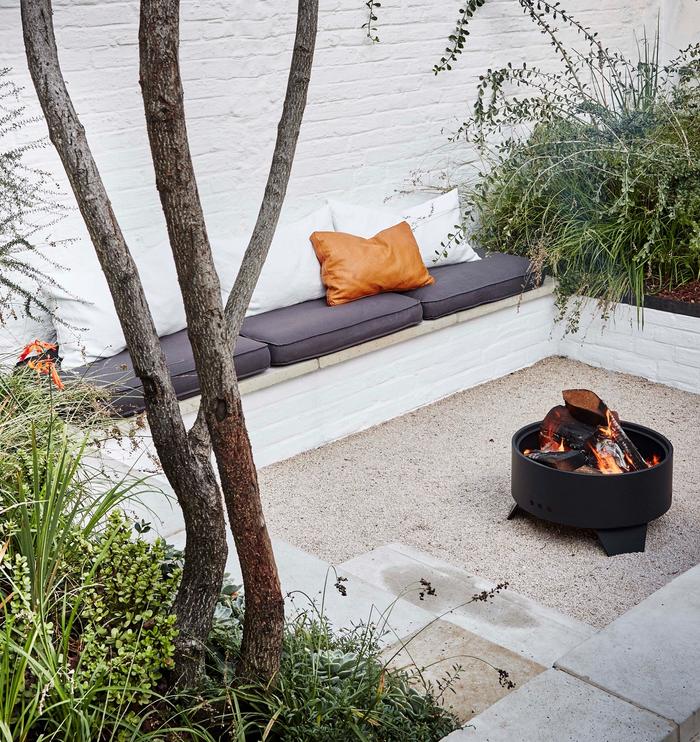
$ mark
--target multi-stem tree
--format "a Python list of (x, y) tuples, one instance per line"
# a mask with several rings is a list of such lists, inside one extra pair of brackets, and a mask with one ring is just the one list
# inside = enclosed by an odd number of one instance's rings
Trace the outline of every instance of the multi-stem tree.
[[(276, 565), (261, 505), (258, 483), (233, 362), (233, 347), (274, 233), (286, 191), (307, 96), (317, 28), (318, 0), (299, 0), (295, 41), (281, 120), (266, 188), (253, 232), (226, 307), (222, 304), (219, 278), (215, 269), (188, 144), (183, 91), (179, 67), (179, 0), (142, 0), (139, 33), (141, 85), (155, 176), (187, 317), (189, 335), (201, 388), (201, 406), (195, 425), (186, 430), (138, 272), (123, 235), (62, 76), (54, 32), (51, 0), (21, 0), (23, 31), (28, 64), (53, 144), (61, 159), (106, 278), (136, 372), (143, 385), (147, 419), (163, 470), (174, 490), (183, 513), (186, 530), (185, 565), (175, 605), (180, 635), (175, 679), (182, 684), (195, 683), (222, 582), (227, 555), (225, 505), (239, 558), (246, 596), (244, 632), (238, 671), (241, 677), (270, 681), (279, 667), (284, 622), (283, 601)], [(221, 485), (217, 482), (211, 455), (213, 451)]]

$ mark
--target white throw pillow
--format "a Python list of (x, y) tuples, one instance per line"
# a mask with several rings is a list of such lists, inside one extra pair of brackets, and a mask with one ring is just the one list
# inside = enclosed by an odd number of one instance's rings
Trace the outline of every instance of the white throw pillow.
[[(0, 364), (5, 367), (12, 366), (17, 362), (20, 352), (27, 344), (36, 339), (48, 342), (55, 342), (56, 336), (50, 314), (32, 302), (30, 317), (25, 310), (25, 301), (21, 295), (11, 292), (7, 287), (0, 285), (0, 296), (2, 300), (0, 307)], [(56, 248), (46, 247), (36, 251), (25, 251), (15, 256), (20, 262), (46, 275), (50, 275), (55, 271), (51, 261), (55, 260)], [(21, 271), (3, 268), (5, 272), (4, 279), (32, 295), (36, 294), (41, 286), (48, 282), (38, 274), (33, 279)]]
[[(66, 269), (58, 272), (56, 280), (60, 287), (50, 286), (45, 288), (46, 301), (56, 316), (55, 326), (63, 368), (69, 370), (105, 357), (110, 357), (124, 350), (126, 344), (106, 281), (92, 246), (86, 244), (70, 245), (57, 259)], [(173, 259), (168, 246), (162, 248), (137, 257), (136, 262), (159, 337), (182, 329), (187, 325)]]
[(31, 307), (34, 317), (27, 316), (25, 312), (25, 305), (19, 301), (13, 301), (10, 305), (2, 308), (2, 316), (0, 320), (0, 367), (7, 368), (14, 366), (17, 362), (22, 349), (29, 343), (35, 339), (55, 343), (56, 335), (50, 315), (35, 306)]
[(404, 220), (411, 226), (420, 249), (424, 264), (429, 268), (434, 266), (475, 261), (480, 259), (465, 238), (460, 233), (461, 216), (457, 188), (416, 206), (408, 207), (400, 207), (395, 210), (384, 208), (371, 209), (335, 201), (329, 201), (333, 215), (335, 230), (369, 238), (378, 232)]
[(309, 238), (314, 231), (333, 231), (333, 223), (331, 211), (327, 204), (298, 221), (285, 225), (278, 226), (271, 244), (270, 249), (248, 309), (248, 315), (254, 315), (325, 296), (325, 288), (321, 279), (320, 265)]

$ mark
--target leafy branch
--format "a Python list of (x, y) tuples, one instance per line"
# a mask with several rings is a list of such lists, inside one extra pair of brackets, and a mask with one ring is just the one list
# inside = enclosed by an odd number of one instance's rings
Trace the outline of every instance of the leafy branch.
[(463, 7), (460, 8), (455, 30), (448, 38), (449, 43), (445, 50), (445, 56), (441, 57), (440, 62), (433, 67), (433, 72), (437, 75), (440, 71), (452, 70), (452, 64), (462, 52), (466, 43), (466, 38), (469, 34), (468, 26), (476, 11), (485, 4), (486, 0), (468, 0)]
[(367, 0), (366, 4), (368, 15), (368, 21), (362, 25), (362, 28), (366, 30), (366, 35), (373, 43), (377, 43), (380, 41), (377, 29), (375, 25), (378, 19), (376, 12), (377, 8), (381, 7), (381, 3), (376, 0)]

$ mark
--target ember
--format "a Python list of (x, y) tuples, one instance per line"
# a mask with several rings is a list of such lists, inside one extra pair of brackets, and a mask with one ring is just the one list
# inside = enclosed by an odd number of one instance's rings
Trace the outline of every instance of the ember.
[(549, 467), (565, 471), (575, 471), (592, 474), (619, 474), (650, 468), (660, 463), (660, 457), (656, 454), (646, 461), (621, 426), (617, 412), (611, 411), (595, 392), (583, 389), (564, 390), (563, 395), (565, 404), (554, 407), (548, 412), (539, 429), (539, 450), (524, 450), (524, 454), (530, 458)]

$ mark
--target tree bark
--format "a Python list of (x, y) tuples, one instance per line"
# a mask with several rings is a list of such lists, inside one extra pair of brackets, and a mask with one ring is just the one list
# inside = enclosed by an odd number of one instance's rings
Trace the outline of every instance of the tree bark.
[(203, 644), (209, 634), (215, 604), (221, 588), (227, 555), (225, 523), (220, 493), (210, 462), (195, 456), (191, 448), (162, 350), (137, 270), (114, 213), (82, 127), (67, 90), (60, 68), (53, 27), (51, 0), (21, 0), (23, 31), (29, 69), (48, 125), (50, 138), (60, 156), (107, 281), (137, 375), (143, 384), (146, 412), (153, 440), (165, 473), (175, 492), (183, 512), (187, 535), (184, 572), (175, 605), (180, 630), (177, 675), (186, 683), (193, 682), (201, 664)]
[[(221, 291), (211, 252), (188, 143), (179, 62), (179, 0), (142, 0), (139, 36), (141, 81), (148, 131), (157, 184), (183, 296), (188, 323), (188, 330), (201, 388), (200, 414), (191, 441), (197, 444), (200, 455), (207, 458), (213, 447), (232, 531), (238, 554), (246, 596), (245, 622), (238, 673), (241, 677), (269, 682), (279, 670), (284, 624), (284, 605), (275, 560), (262, 509), (256, 469), (245, 424), (233, 360), (233, 343), (263, 264), (274, 230), (284, 196), (306, 97), (316, 29), (317, 1), (301, 0), (289, 87), (294, 89), (290, 107), (289, 88), (275, 152), (280, 161), (272, 164), (273, 182), (268, 185), (256, 228), (235, 285), (243, 286), (231, 301), (233, 317), (240, 317), (236, 325), (229, 320), (221, 300)], [(303, 27), (304, 36), (299, 40), (300, 23)]]
[[(281, 118), (278, 124), (276, 141), (264, 194), (253, 231), (233, 287), (228, 297), (225, 310), (233, 338), (238, 336), (250, 301), (271, 245), (285, 197), (307, 100), (317, 33), (318, 13), (318, 0), (299, 0), (294, 46)], [(202, 406), (189, 434), (192, 445), (203, 455), (210, 456), (211, 448)]]

